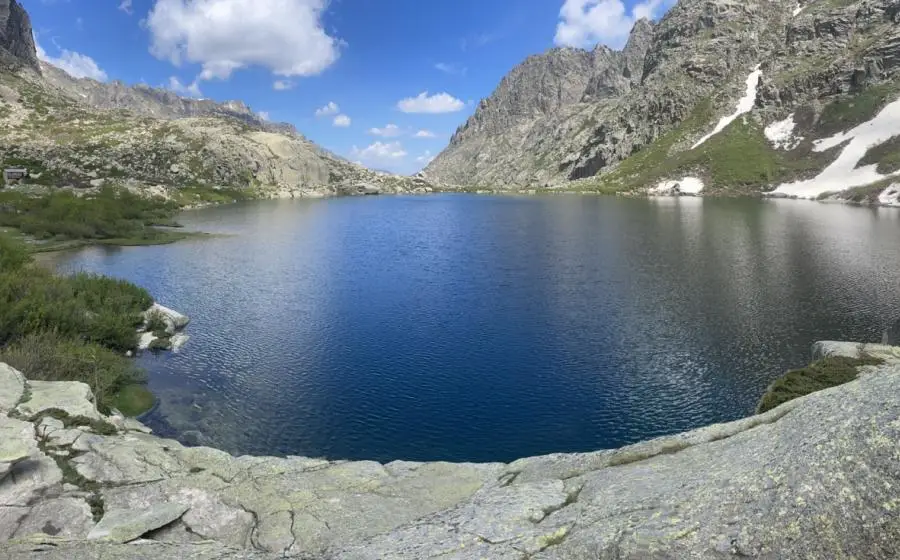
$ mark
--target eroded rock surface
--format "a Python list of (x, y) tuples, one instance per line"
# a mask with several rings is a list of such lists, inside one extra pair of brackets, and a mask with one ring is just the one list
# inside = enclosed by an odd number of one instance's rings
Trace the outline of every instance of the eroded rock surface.
[(73, 442), (61, 436), (63, 422), (48, 417), (31, 422), (3, 416), (0, 423), (2, 457), (9, 471), (0, 483), (0, 558), (59, 559), (67, 558), (237, 559), (294, 557), (310, 559), (453, 558), (603, 558), (897, 558), (900, 548), (900, 350), (891, 347), (828, 342), (815, 345), (822, 356), (866, 351), (886, 359), (884, 366), (862, 368), (858, 381), (792, 401), (763, 415), (605, 451), (526, 458), (508, 464), (390, 463), (335, 461), (297, 457), (234, 457), (216, 449), (186, 446), (147, 434), (137, 421), (119, 422), (115, 435), (99, 435), (82, 426)]

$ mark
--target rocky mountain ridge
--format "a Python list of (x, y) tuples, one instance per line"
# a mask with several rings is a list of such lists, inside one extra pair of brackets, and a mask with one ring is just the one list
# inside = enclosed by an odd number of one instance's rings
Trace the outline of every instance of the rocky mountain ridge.
[[(812, 0), (799, 3), (789, 0), (680, 0), (658, 24), (638, 21), (624, 50), (616, 52), (601, 46), (591, 52), (574, 49), (557, 49), (531, 57), (510, 72), (453, 137), (448, 147), (425, 169), (429, 177), (466, 186), (575, 188), (581, 190), (648, 191), (667, 181), (697, 176), (711, 192), (763, 192), (820, 174), (839, 156), (839, 150), (820, 155), (815, 142), (870, 121), (900, 95), (900, 5), (894, 0)], [(695, 144), (735, 110), (745, 96), (745, 82), (758, 66), (760, 74), (749, 107), (702, 145)], [(886, 146), (858, 166), (881, 165), (880, 179), (889, 178), (900, 155), (894, 146)], [(765, 129), (791, 116), (795, 121), (788, 134), (799, 141), (782, 145), (766, 136)], [(858, 189), (866, 186), (851, 178), (846, 183)], [(852, 191), (851, 196), (873, 196), (871, 192)]]
[(0, 363), (0, 558), (42, 560), (79, 558), (214, 559), (285, 558), (323, 559), (442, 558), (540, 559), (755, 558), (896, 558), (900, 551), (897, 441), (900, 436), (900, 405), (893, 396), (900, 387), (900, 348), (852, 343), (817, 343), (814, 356), (878, 356), (885, 364), (861, 368), (858, 380), (787, 402), (763, 414), (611, 450), (524, 458), (509, 464), (476, 464), (346, 461), (293, 457), (234, 457), (221, 451), (158, 438), (137, 421), (98, 413), (87, 386), (77, 382), (37, 382)]
[(419, 177), (404, 177), (372, 171), (318, 147), (288, 124), (268, 122), (240, 101), (220, 102), (182, 97), (165, 90), (142, 85), (128, 86), (120, 82), (103, 83), (88, 79), (76, 79), (45, 62), (38, 61), (28, 14), (16, 0), (0, 0), (0, 55), (5, 63), (0, 68), (0, 165), (28, 167), (31, 177), (28, 182), (45, 187), (95, 188), (107, 184), (120, 184), (137, 191), (169, 197), (171, 190), (186, 187), (249, 189), (263, 197), (327, 196), (432, 191), (434, 184)]
[(0, 4), (0, 63), (8, 68), (25, 67), (33, 69), (39, 68), (39, 64), (34, 41), (30, 18), (22, 6), (13, 0), (2, 0)]

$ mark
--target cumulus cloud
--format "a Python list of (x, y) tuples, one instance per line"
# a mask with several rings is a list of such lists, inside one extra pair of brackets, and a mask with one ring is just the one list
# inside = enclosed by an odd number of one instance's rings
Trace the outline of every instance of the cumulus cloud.
[(132, 0), (122, 0), (119, 5), (118, 9), (130, 15), (133, 14), (133, 4)]
[(401, 128), (394, 124), (389, 124), (382, 128), (371, 128), (368, 132), (373, 135), (380, 136), (388, 138), (399, 136), (403, 134), (403, 132)]
[(273, 89), (277, 91), (281, 91), (288, 90), (292, 89), (295, 85), (293, 81), (289, 80), (276, 80), (273, 84)]
[(338, 114), (340, 110), (339, 106), (335, 102), (332, 101), (320, 108), (315, 111), (315, 116), (318, 117), (328, 116)]
[(184, 84), (176, 76), (170, 76), (168, 84), (166, 88), (180, 95), (197, 98), (202, 97), (202, 93), (199, 87), (198, 81), (196, 80), (190, 84)]
[(431, 152), (432, 151), (426, 150), (423, 154), (416, 158), (416, 162), (422, 164), (427, 164), (434, 160), (434, 157)]
[(416, 97), (406, 98), (398, 102), (397, 106), (402, 111), (406, 113), (428, 113), (432, 114), (456, 112), (461, 110), (464, 106), (463, 102), (447, 93), (441, 93), (429, 96), (427, 91), (421, 93)]
[(560, 46), (591, 48), (600, 43), (619, 49), (624, 45), (635, 22), (643, 18), (654, 19), (660, 16), (673, 4), (675, 0), (645, 0), (633, 6), (629, 12), (622, 0), (566, 0), (560, 12), (555, 38), (555, 43)]
[(65, 49), (61, 49), (59, 57), (51, 57), (40, 45), (36, 44), (37, 55), (40, 60), (59, 68), (75, 78), (88, 78), (103, 82), (107, 80), (108, 76), (98, 65), (92, 58), (86, 55)]
[(419, 130), (419, 131), (415, 133), (414, 137), (417, 138), (434, 138), (436, 135), (432, 132), (428, 130)]
[(363, 163), (369, 165), (376, 165), (390, 163), (394, 163), (406, 157), (407, 153), (403, 148), (400, 142), (392, 142), (384, 143), (380, 141), (376, 142), (361, 150), (354, 146), (351, 152), (352, 156)]
[(350, 126), (352, 121), (350, 117), (343, 114), (341, 114), (336, 116), (333, 120), (333, 126), (345, 128)]
[(158, 58), (179, 65), (185, 62), (202, 64), (201, 79), (226, 79), (236, 70), (250, 66), (261, 66), (280, 76), (311, 76), (321, 73), (339, 58), (340, 42), (327, 34), (322, 24), (322, 15), (328, 0), (156, 0), (147, 17), (145, 24), (151, 35), (150, 52)]

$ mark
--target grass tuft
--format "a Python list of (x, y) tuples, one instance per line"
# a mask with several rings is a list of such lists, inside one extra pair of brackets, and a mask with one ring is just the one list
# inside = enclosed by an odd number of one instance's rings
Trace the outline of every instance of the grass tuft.
[(844, 384), (856, 379), (859, 367), (869, 365), (879, 365), (884, 362), (879, 358), (865, 357), (858, 359), (840, 356), (834, 356), (817, 361), (805, 368), (789, 371), (783, 376), (772, 383), (758, 405), (757, 412), (761, 414), (789, 401), (814, 392)]

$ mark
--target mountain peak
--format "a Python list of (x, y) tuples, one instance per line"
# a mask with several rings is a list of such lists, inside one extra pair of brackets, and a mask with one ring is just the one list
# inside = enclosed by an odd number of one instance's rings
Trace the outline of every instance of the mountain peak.
[(15, 66), (24, 66), (40, 72), (40, 68), (29, 15), (17, 0), (0, 0), (0, 62), (6, 65)]

